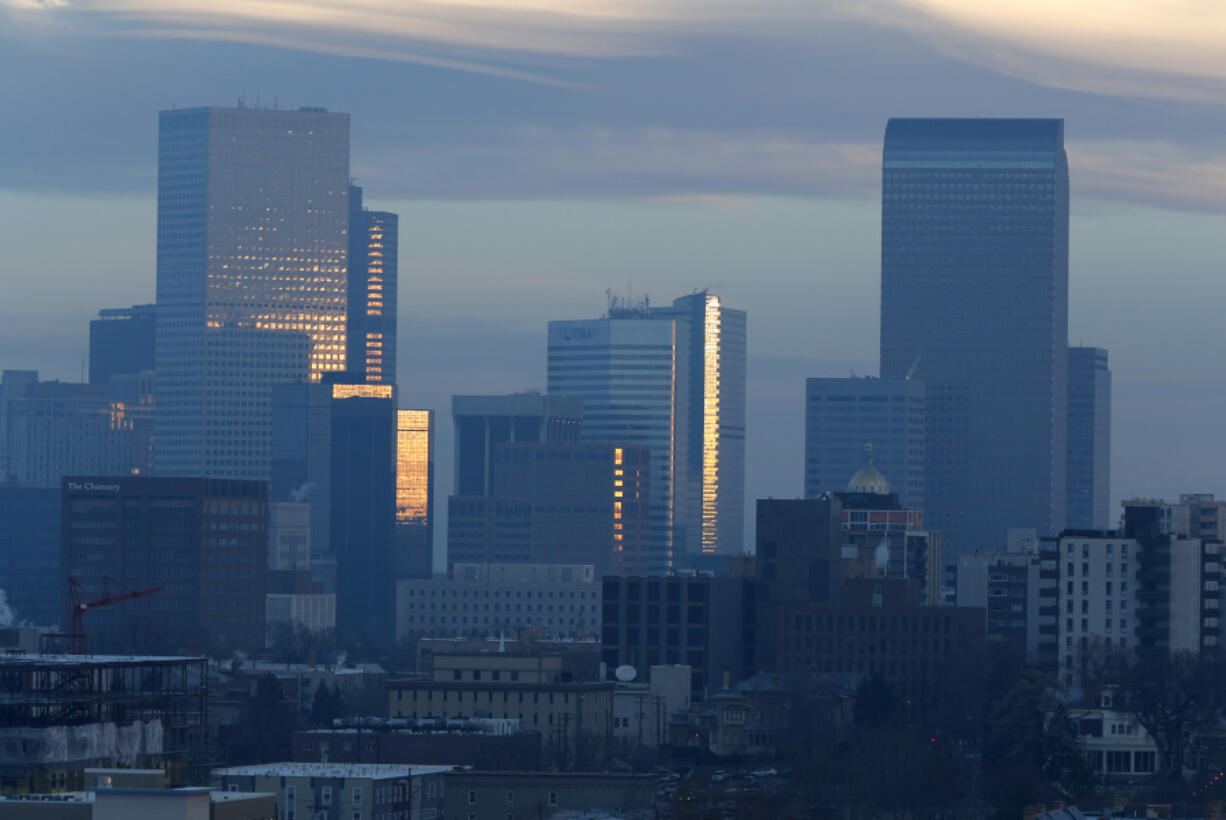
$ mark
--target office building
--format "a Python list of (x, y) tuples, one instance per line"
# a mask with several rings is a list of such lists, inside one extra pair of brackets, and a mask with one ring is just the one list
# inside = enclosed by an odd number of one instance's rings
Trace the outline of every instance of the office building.
[(607, 319), (550, 322), (548, 328), (548, 386), (550, 395), (582, 399), (584, 419), (580, 432), (583, 442), (643, 446), (649, 450), (650, 467), (649, 488), (650, 523), (647, 573), (661, 573), (673, 566), (675, 555), (686, 551), (690, 545), (687, 474), (689, 431), (689, 336), (682, 322), (669, 318), (650, 319), (647, 307), (627, 308), (613, 306)]
[(156, 343), (157, 399), (155, 469), (158, 474), (269, 480), (273, 408), (270, 387), (274, 382), (319, 381), (324, 373), (345, 368), (349, 199), (349, 116), (312, 107), (289, 111), (243, 108), (179, 108), (159, 113)]
[(0, 587), (5, 593), (8, 608), (16, 624), (26, 622), (36, 625), (50, 625), (60, 623), (62, 616), (61, 600), (65, 593), (64, 583), (60, 568), (60, 527), (61, 505), (59, 489), (0, 483)]
[[(157, 588), (155, 593), (114, 605), (90, 609), (83, 618), (88, 648), (104, 651), (140, 652), (175, 651), (184, 646), (256, 649), (263, 646), (268, 545), (268, 488), (265, 482), (180, 478), (122, 477), (72, 477), (64, 478), (62, 490), (62, 585), (76, 578), (91, 595)], [(62, 623), (71, 623), (66, 612)]]
[(114, 400), (111, 385), (98, 385), (39, 380), (37, 371), (8, 371), (0, 373), (0, 480), (47, 488), (56, 488), (65, 474), (87, 474), (125, 475), (140, 470), (142, 449), (135, 419), (138, 414), (129, 412), (128, 404)]
[(512, 638), (525, 633), (572, 639), (599, 635), (600, 606), (598, 581), (592, 565), (496, 564), (459, 564), (454, 565), (448, 578), (402, 579), (397, 582), (396, 641), (426, 637), (501, 636)]
[(108, 385), (112, 376), (137, 373), (154, 369), (155, 317), (155, 305), (147, 304), (126, 308), (104, 309), (99, 311), (98, 318), (90, 322), (89, 341), (89, 384)]
[(269, 820), (277, 815), (276, 800), (273, 794), (239, 794), (202, 788), (182, 787), (178, 789), (129, 787), (106, 784), (92, 790), (47, 794), (0, 797), (0, 815), (9, 820), (128, 820), (135, 817), (148, 817), (203, 820)]
[(273, 762), (265, 764), (214, 769), (212, 773), (212, 785), (216, 789), (228, 792), (275, 794), (280, 818), (359, 818), (436, 817), (442, 816), (444, 787), (443, 775), (453, 767), (377, 764)]
[(562, 443), (578, 441), (579, 431), (583, 418), (583, 404), (581, 400), (536, 393), (526, 393), (503, 396), (454, 396), (452, 400), (452, 415), (455, 433), (454, 470), (454, 496), (492, 496), (495, 488), (493, 472), (494, 448), (503, 443)]
[(1065, 521), (1068, 270), (1068, 171), (1061, 120), (931, 119), (891, 119), (885, 134), (882, 193), (882, 283), (880, 374), (883, 379), (917, 379), (926, 385), (926, 422), (924, 508), (929, 527), (942, 532), (947, 551), (1001, 547), (1010, 528), (1034, 528), (1045, 534), (1060, 531)]
[(691, 667), (690, 687), (695, 698), (702, 698), (754, 672), (749, 650), (751, 643), (753, 588), (747, 578), (696, 576), (606, 576), (602, 583), (602, 661), (611, 680), (617, 667), (634, 666), (638, 681), (650, 683), (657, 669), (680, 664)]
[(1108, 366), (1108, 352), (1104, 349), (1088, 347), (1070, 347), (1068, 351), (1066, 516), (1068, 529), (1108, 529), (1111, 423), (1111, 373)]
[(346, 368), (353, 377), (369, 383), (396, 384), (398, 233), (398, 217), (394, 213), (364, 209), (362, 188), (350, 185), (349, 192), (348, 299)]
[(649, 451), (647, 447), (581, 443), (505, 443), (494, 447), (491, 482), (495, 489), (489, 496), (454, 496), (449, 499), (448, 564), (517, 562), (541, 564), (591, 563), (598, 573), (640, 571), (655, 564), (650, 539)]
[(433, 571), (434, 514), (434, 459), (435, 419), (433, 410), (401, 409), (396, 411), (396, 549), (394, 569), (397, 578), (429, 578)]
[(321, 384), (300, 383), (275, 385), (271, 393), (278, 423), (273, 436), (272, 500), (305, 500), (310, 506), (310, 540), (315, 577), (324, 584), (324, 592), (336, 592), (336, 624), (338, 635), (348, 639), (389, 640), (394, 630), (395, 586), (394, 568), (396, 497), (396, 418), (394, 386), (387, 384), (349, 384), (338, 382)]
[(676, 299), (670, 307), (650, 307), (650, 317), (677, 319), (679, 332), (687, 335), (686, 397), (688, 442), (686, 446), (687, 506), (691, 519), (686, 531), (692, 534), (686, 548), (691, 553), (740, 555), (744, 550), (744, 480), (745, 458), (747, 324), (746, 311), (725, 307), (717, 294), (704, 290)]
[[(867, 465), (869, 461), (890, 479), (891, 486), (904, 508), (924, 509), (924, 480), (925, 391), (921, 382), (905, 379), (866, 378), (811, 378), (806, 380), (805, 425), (805, 461), (804, 494), (806, 498), (820, 498), (824, 493), (843, 490), (851, 476)], [(865, 453), (871, 446), (871, 456)]]

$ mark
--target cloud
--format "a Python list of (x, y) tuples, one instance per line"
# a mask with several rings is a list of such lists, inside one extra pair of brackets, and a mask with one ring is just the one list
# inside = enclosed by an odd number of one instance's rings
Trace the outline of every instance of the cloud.
[[(1110, 94), (1132, 94), (1206, 102), (1226, 100), (1226, 5), (1190, 0), (1132, 0), (1125, 9), (1115, 0), (995, 0), (864, 0), (852, 4), (838, 0), (346, 0), (0, 0), (20, 22), (51, 21), (70, 29), (134, 36), (208, 39), (293, 47), (326, 53), (418, 62), (480, 72), (515, 72), (515, 64), (544, 57), (587, 60), (667, 55), (682, 52), (696, 39), (719, 36), (770, 42), (803, 39), (833, 21), (856, 21), (906, 31), (954, 57), (1047, 86)], [(547, 76), (525, 71), (517, 78), (547, 82)]]
[(1105, 199), (1135, 201), (1181, 209), (1226, 213), (1226, 201), (1221, 194), (1226, 188), (1226, 151), (1207, 152), (1158, 140), (1104, 140), (1100, 141), (1072, 142), (1067, 146), (1074, 196), (1086, 193)]

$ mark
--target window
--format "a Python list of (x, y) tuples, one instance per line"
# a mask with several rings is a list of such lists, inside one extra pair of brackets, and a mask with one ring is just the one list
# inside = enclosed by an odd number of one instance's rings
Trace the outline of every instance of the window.
[(323, 786), (321, 789), (321, 804), (325, 806), (331, 805), (332, 799), (332, 788), (329, 786)]
[(239, 790), (237, 784), (230, 784), (228, 787), (228, 791), (232, 792), (236, 792)]
[(468, 793), (468, 804), (476, 804), (477, 800), (477, 792), (474, 790), (470, 790)]
[(354, 787), (352, 791), (352, 803), (355, 805), (362, 803), (362, 791), (361, 787)]
[(548, 803), (550, 806), (554, 806), (558, 805), (558, 793), (555, 791), (550, 791), (548, 794)]
[(513, 791), (508, 790), (506, 793), (506, 801), (505, 801), (508, 805), (513, 804), (514, 800), (514, 795)]

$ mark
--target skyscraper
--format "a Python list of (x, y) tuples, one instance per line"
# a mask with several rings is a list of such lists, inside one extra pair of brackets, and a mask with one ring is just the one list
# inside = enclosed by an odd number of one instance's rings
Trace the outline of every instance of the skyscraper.
[(578, 442), (584, 409), (582, 400), (535, 393), (524, 393), (500, 396), (453, 396), (452, 413), (455, 435), (454, 468), (454, 494), (458, 496), (490, 496), (494, 491), (493, 463), (495, 446), (503, 443)]
[(435, 430), (434, 410), (401, 409), (396, 411), (396, 545), (395, 572), (398, 577), (428, 578), (432, 575), (433, 561), (434, 442)]
[(398, 248), (398, 217), (395, 213), (364, 210), (361, 187), (351, 186), (349, 204), (348, 301), (347, 332), (347, 369), (354, 376), (370, 383), (396, 384), (397, 292)]
[(687, 548), (690, 552), (740, 554), (744, 546), (744, 490), (746, 395), (747, 312), (725, 307), (717, 294), (704, 290), (676, 299), (671, 306), (650, 308), (651, 317), (677, 319), (679, 332), (688, 335), (687, 398), (688, 415), (687, 472), (689, 522), (686, 529), (693, 534)]
[(1003, 546), (1008, 528), (1033, 528), (1053, 533), (1065, 524), (1068, 243), (1068, 173), (1061, 120), (972, 120), (892, 119), (887, 126), (883, 156), (881, 356), (880, 376), (887, 379), (917, 378), (927, 389), (925, 512), (929, 527), (943, 532), (947, 551)]
[(1067, 527), (1073, 529), (1108, 530), (1109, 500), (1111, 374), (1108, 365), (1108, 352), (1104, 349), (1088, 347), (1069, 347), (1068, 352), (1067, 480)]
[(108, 386), (112, 375), (130, 375), (154, 369), (155, 305), (136, 305), (129, 308), (100, 309), (98, 318), (90, 322), (89, 363), (89, 379), (91, 384)]
[(581, 441), (596, 443), (642, 445), (649, 448), (650, 548), (645, 562), (651, 573), (663, 572), (673, 565), (674, 554), (686, 548), (687, 500), (688, 395), (689, 337), (678, 321), (670, 318), (649, 318), (647, 309), (611, 309), (609, 318), (548, 323), (548, 394), (583, 400), (583, 423), (580, 429)]
[(903, 506), (922, 510), (924, 506), (924, 477), (925, 393), (923, 384), (915, 380), (853, 378), (811, 378), (806, 381), (805, 421), (805, 498), (819, 498), (826, 492), (842, 490), (853, 475), (867, 464), (866, 449), (870, 444), (873, 462), (895, 489)]
[(158, 406), (155, 437), (155, 469), (159, 474), (267, 479), (270, 471), (271, 383), (307, 379), (318, 381), (323, 373), (345, 368), (346, 277), (349, 207), (349, 116), (316, 108), (289, 110), (196, 108), (161, 111), (159, 132), (156, 366)]
[(274, 502), (307, 500), (310, 504), (310, 539), (314, 572), (324, 583), (324, 592), (336, 592), (336, 626), (338, 634), (350, 639), (389, 640), (393, 630), (394, 602), (396, 483), (396, 411), (393, 385), (349, 384), (339, 382), (320, 384), (277, 384), (272, 391), (278, 423), (274, 435), (271, 498)]

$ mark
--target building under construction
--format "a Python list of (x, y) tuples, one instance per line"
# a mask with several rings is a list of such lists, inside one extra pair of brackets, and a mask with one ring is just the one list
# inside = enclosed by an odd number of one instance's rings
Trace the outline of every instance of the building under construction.
[(214, 756), (207, 695), (207, 658), (9, 654), (0, 657), (0, 793), (42, 793), (81, 789), (85, 767), (165, 768), (171, 785), (183, 785), (205, 781)]

